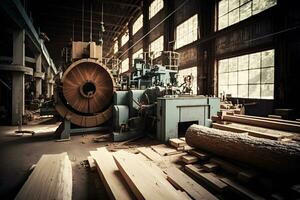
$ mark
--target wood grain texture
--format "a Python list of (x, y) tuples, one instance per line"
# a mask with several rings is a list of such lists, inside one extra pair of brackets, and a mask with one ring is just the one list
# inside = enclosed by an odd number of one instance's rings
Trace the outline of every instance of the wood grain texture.
[(160, 199), (182, 199), (178, 195), (177, 191), (165, 178), (161, 176), (161, 174), (155, 171), (141, 160), (136, 158), (136, 156), (130, 153), (120, 150), (122, 151), (114, 152), (113, 156), (118, 167), (122, 175), (135, 195), (137, 199), (151, 199), (155, 200)]
[(106, 148), (102, 148), (98, 148), (97, 151), (92, 151), (90, 152), (95, 161), (99, 175), (103, 183), (110, 198), (111, 199), (128, 200), (133, 198), (133, 196), (130, 190), (122, 176), (117, 166), (114, 161), (112, 154), (108, 152)]
[(54, 154), (42, 155), (41, 159), (37, 163), (35, 168), (17, 195), (15, 199), (30, 200), (35, 200), (39, 199), (46, 200), (51, 200), (55, 199), (60, 200), (72, 200), (72, 166), (67, 153), (62, 153), (60, 154)]

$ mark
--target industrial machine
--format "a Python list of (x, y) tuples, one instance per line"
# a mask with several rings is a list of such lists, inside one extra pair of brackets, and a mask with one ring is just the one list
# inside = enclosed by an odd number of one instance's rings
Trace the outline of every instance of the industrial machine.
[(119, 141), (143, 134), (148, 134), (164, 142), (168, 141), (168, 139), (178, 137), (185, 132), (189, 125), (194, 124), (198, 124), (210, 126), (211, 122), (210, 119), (212, 115), (216, 115), (219, 110), (220, 104), (219, 98), (207, 97), (200, 95), (186, 95), (191, 88), (180, 89), (179, 85), (184, 85), (177, 82), (178, 66), (172, 64), (172, 67), (148, 63), (145, 59), (135, 59), (134, 65), (129, 72), (121, 76), (121, 84), (124, 91), (115, 91), (114, 96), (113, 121), (113, 136), (115, 141)]
[(114, 79), (110, 71), (102, 62), (102, 45), (96, 45), (95, 42), (72, 42), (71, 64), (64, 70), (62, 77), (58, 80), (55, 94), (55, 108), (59, 114), (63, 117), (64, 121), (61, 129), (61, 139), (66, 139), (70, 137), (70, 133), (79, 132), (83, 132), (100, 130), (104, 127), (99, 126), (111, 119), (113, 106), (112, 102), (115, 85)]

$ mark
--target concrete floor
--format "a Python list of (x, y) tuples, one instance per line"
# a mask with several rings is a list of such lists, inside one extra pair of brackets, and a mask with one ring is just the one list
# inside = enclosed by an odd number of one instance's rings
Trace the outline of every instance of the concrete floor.
[[(49, 154), (67, 152), (72, 163), (73, 173), (73, 199), (108, 199), (105, 189), (97, 173), (96, 172), (92, 172), (81, 163), (89, 157), (89, 151), (94, 150), (99, 147), (104, 146), (112, 147), (115, 144), (110, 141), (106, 141), (99, 143), (95, 143), (93, 139), (106, 133), (95, 133), (72, 135), (71, 137), (71, 141), (63, 142), (56, 142), (53, 138), (53, 133), (60, 123), (48, 124), (43, 122), (42, 124), (22, 126), (24, 130), (32, 130), (37, 133), (33, 136), (30, 135), (18, 136), (13, 132), (18, 128), (13, 126), (0, 126), (0, 154), (1, 158), (0, 171), (0, 199), (13, 199), (26, 180), (29, 174), (29, 168), (39, 160), (42, 154)], [(137, 142), (138, 146), (145, 146), (153, 144), (157, 144), (158, 142), (147, 138), (143, 138)]]

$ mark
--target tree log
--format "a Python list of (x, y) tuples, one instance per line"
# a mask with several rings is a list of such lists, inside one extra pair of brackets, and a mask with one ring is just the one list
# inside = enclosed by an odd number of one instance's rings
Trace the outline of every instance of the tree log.
[(265, 171), (278, 174), (290, 174), (294, 172), (298, 172), (300, 168), (300, 147), (299, 143), (287, 143), (249, 136), (245, 133), (237, 133), (206, 127), (199, 125), (191, 125), (188, 129), (185, 136), (187, 144), (193, 147), (205, 150), (214, 154), (245, 163), (253, 166)]

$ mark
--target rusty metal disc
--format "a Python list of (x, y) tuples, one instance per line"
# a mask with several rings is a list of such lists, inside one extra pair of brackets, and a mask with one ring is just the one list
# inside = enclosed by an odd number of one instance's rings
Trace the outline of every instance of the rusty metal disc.
[(68, 68), (64, 73), (61, 81), (62, 83), (63, 95), (69, 105), (75, 110), (81, 113), (97, 113), (102, 111), (110, 106), (113, 94), (114, 88), (114, 82), (112, 76), (109, 71), (105, 66), (100, 64), (92, 59), (81, 59), (71, 64)]

